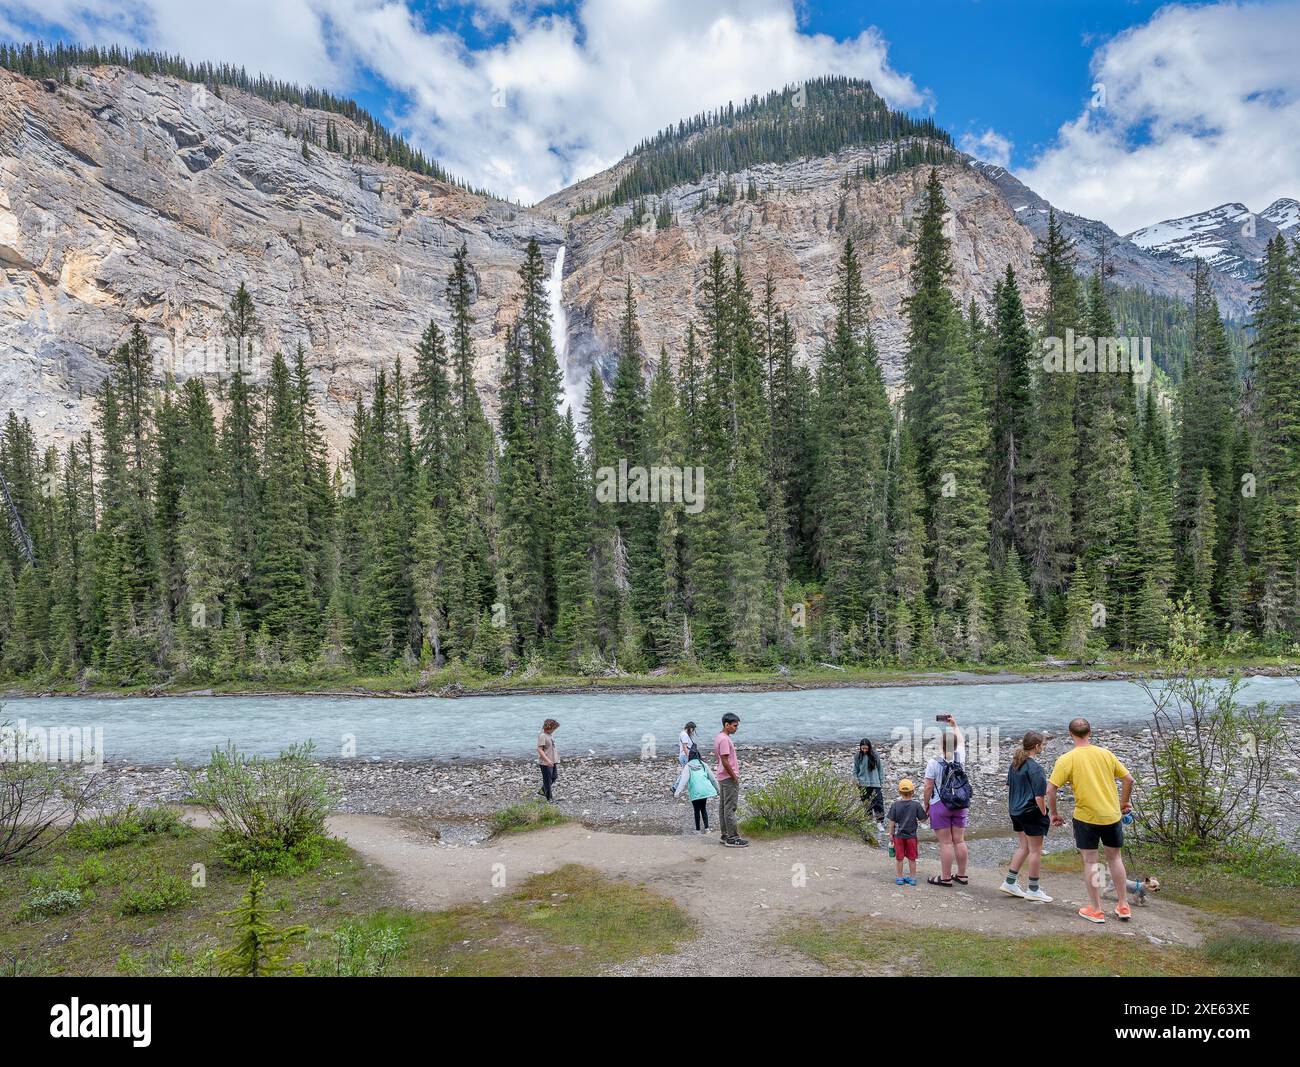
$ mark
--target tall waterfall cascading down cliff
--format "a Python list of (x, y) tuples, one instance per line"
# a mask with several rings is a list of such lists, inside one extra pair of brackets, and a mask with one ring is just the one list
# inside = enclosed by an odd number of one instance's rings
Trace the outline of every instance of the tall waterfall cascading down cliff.
[(552, 338), (557, 361), (563, 375), (563, 404), (566, 411), (571, 412), (576, 426), (580, 423), (582, 408), (582, 379), (569, 364), (568, 353), (568, 322), (563, 300), (563, 275), (566, 247), (561, 245), (556, 255), (546, 287), (552, 326)]

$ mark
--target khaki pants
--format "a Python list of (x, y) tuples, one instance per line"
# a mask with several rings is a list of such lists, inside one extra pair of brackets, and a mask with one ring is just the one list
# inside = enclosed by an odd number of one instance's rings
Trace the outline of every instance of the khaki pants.
[(723, 840), (728, 840), (739, 836), (736, 820), (736, 816), (739, 794), (739, 783), (732, 778), (720, 778), (718, 782), (720, 795), (719, 807), (720, 811), (720, 824), (721, 836)]

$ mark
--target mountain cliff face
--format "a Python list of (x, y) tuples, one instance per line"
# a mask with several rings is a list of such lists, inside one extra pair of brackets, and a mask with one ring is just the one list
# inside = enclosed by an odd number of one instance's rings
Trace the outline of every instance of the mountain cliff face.
[(475, 273), (480, 378), (491, 401), (524, 245), (533, 236), (553, 252), (561, 229), (546, 218), (403, 169), (305, 146), (292, 132), (305, 123), (348, 125), (348, 120), (226, 89), (221, 96), (185, 82), (101, 67), (81, 70), (70, 84), (30, 79), (0, 70), (0, 381), (0, 406), (30, 417), (44, 440), (65, 440), (90, 426), (93, 393), (106, 371), (105, 356), (140, 322), (152, 340), (157, 368), (185, 376), (224, 369), (221, 318), (234, 290), (244, 281), (258, 306), (264, 368), (271, 353), (304, 344), (324, 423), (335, 448), (345, 444), (351, 410), (380, 365), (407, 358), (430, 316), (444, 320), (443, 292), (453, 252), (465, 241)]
[[(351, 411), (381, 365), (407, 360), (430, 317), (446, 325), (443, 291), (453, 251), (466, 242), (475, 276), (479, 382), (490, 412), (517, 297), (517, 271), (527, 240), (538, 240), (549, 263), (565, 248), (562, 286), (555, 296), (567, 313), (567, 333), (558, 340), (575, 404), (592, 365), (610, 366), (627, 277), (633, 281), (647, 356), (653, 364), (663, 346), (675, 362), (698, 301), (702, 266), (715, 247), (740, 264), (757, 299), (770, 273), (777, 307), (793, 317), (804, 359), (816, 359), (829, 329), (829, 294), (845, 237), (853, 237), (862, 261), (887, 381), (901, 380), (911, 240), (928, 168), (899, 164), (904, 152), (940, 160), (959, 297), (985, 306), (1008, 263), (1017, 271), (1031, 311), (1041, 300), (1033, 264), (1034, 241), (1045, 229), (1049, 204), (1002, 170), (953, 152), (944, 135), (888, 113), (855, 84), (855, 121), (890, 138), (868, 146), (852, 142), (858, 126), (841, 130), (843, 146), (806, 157), (744, 164), (677, 181), (676, 172), (633, 201), (613, 194), (647, 158), (634, 156), (526, 210), (411, 171), (305, 143), (300, 132), (335, 126), (334, 143), (360, 143), (366, 132), (344, 117), (223, 87), (219, 94), (183, 80), (102, 66), (77, 68), (67, 82), (33, 79), (0, 69), (0, 405), (30, 419), (44, 442), (66, 441), (92, 425), (93, 395), (107, 368), (106, 357), (138, 322), (150, 337), (159, 374), (207, 374), (213, 385), (225, 367), (221, 316), (241, 281), (258, 304), (263, 359), (303, 344), (322, 418), (335, 452), (345, 448)], [(1188, 299), (1190, 264), (1166, 248), (1147, 249), (1094, 221), (1063, 213), (1086, 270), (1104, 239), (1116, 283)], [(1246, 316), (1249, 280), (1216, 270), (1215, 282), (1225, 314)], [(1281, 200), (1260, 217), (1260, 235), (1300, 223), (1300, 206)], [(729, 145), (706, 126), (689, 141), (725, 155)]]
[[(576, 372), (616, 346), (626, 278), (630, 276), (642, 310), (641, 329), (648, 356), (657, 359), (661, 344), (672, 354), (680, 349), (699, 302), (703, 266), (716, 247), (741, 266), (757, 300), (770, 272), (777, 308), (790, 313), (804, 358), (815, 359), (830, 331), (830, 292), (846, 236), (855, 241), (871, 298), (875, 335), (889, 382), (901, 379), (905, 329), (902, 301), (908, 290), (913, 227), (921, 206), (927, 169), (916, 167), (872, 180), (861, 176), (882, 150), (848, 149), (830, 157), (756, 166), (732, 177), (739, 196), (732, 202), (717, 201), (718, 179), (674, 187), (659, 198), (672, 210), (673, 223), (661, 228), (649, 211), (640, 225), (632, 225), (634, 208), (626, 205), (576, 217), (569, 225), (564, 290), (568, 310), (570, 363)], [(1031, 268), (1034, 241), (990, 183), (962, 162), (939, 167), (948, 207), (958, 294), (986, 306), (1008, 263), (1026, 280), (1030, 305), (1038, 298)], [(756, 199), (743, 195), (752, 184)]]

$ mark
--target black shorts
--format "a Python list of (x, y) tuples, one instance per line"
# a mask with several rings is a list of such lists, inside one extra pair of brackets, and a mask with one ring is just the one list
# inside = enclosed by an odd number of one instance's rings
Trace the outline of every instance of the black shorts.
[(1010, 815), (1012, 826), (1015, 831), (1024, 833), (1027, 837), (1046, 837), (1050, 827), (1050, 818), (1035, 806), (1017, 814)]
[(1082, 850), (1096, 850), (1100, 844), (1110, 848), (1120, 849), (1123, 844), (1123, 824), (1121, 820), (1110, 824), (1094, 824), (1072, 819), (1076, 847)]

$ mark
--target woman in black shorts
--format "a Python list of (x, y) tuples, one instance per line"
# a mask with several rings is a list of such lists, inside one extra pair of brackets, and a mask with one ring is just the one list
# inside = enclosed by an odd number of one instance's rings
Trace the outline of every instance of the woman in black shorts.
[[(1047, 779), (1045, 773), (1034, 757), (1041, 754), (1045, 740), (1041, 733), (1031, 730), (1024, 734), (1021, 745), (1013, 755), (1006, 781), (1009, 792), (1009, 810), (1012, 826), (1020, 839), (1005, 879), (998, 889), (1008, 895), (1045, 902), (1053, 900), (1038, 885), (1043, 844), (1051, 824), (1046, 801)], [(1022, 888), (1018, 883), (1018, 872), (1028, 858), (1028, 889)]]

